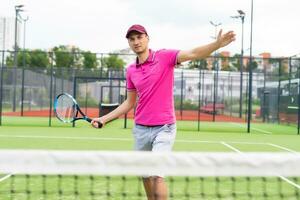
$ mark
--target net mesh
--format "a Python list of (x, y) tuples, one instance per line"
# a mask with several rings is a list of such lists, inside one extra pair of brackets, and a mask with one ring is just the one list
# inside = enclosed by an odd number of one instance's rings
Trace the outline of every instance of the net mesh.
[[(168, 199), (189, 199), (193, 200), (206, 199), (273, 199), (300, 199), (300, 170), (295, 166), (300, 164), (300, 156), (291, 154), (245, 154), (241, 155), (230, 153), (173, 153), (163, 154), (132, 152), (99, 152), (47, 151), (0, 151), (0, 171), (2, 175), (0, 179), (0, 199), (99, 199), (148, 199), (143, 187), (143, 180), (146, 174), (164, 174), (168, 189)], [(154, 175), (151, 178), (155, 187), (159, 179)], [(157, 193), (153, 193), (153, 199), (164, 199)], [(19, 154), (20, 159), (11, 156)]]
[(77, 109), (72, 97), (71, 97), (68, 95), (63, 94), (59, 96), (56, 101), (55, 110), (56, 115), (61, 121), (66, 122), (72, 122), (75, 117), (76, 117)]

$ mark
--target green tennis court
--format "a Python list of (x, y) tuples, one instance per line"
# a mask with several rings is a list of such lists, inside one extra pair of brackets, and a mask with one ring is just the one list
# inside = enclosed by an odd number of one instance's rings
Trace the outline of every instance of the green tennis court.
[[(102, 129), (95, 129), (85, 122), (78, 122), (74, 128), (68, 124), (64, 124), (53, 118), (51, 127), (47, 127), (48, 119), (44, 118), (38, 118), (4, 117), (5, 125), (0, 127), (0, 149), (41, 150), (76, 150), (133, 151), (133, 139), (131, 131), (134, 122), (129, 121), (127, 130), (123, 128), (123, 119), (113, 121)], [(201, 122), (200, 131), (196, 131), (198, 124), (194, 122), (180, 121), (177, 124), (178, 130), (174, 150), (178, 152), (233, 152), (237, 153), (252, 152), (284, 152), (294, 154), (300, 152), (299, 136), (295, 134), (294, 127), (275, 124), (252, 124), (252, 133), (246, 133), (246, 124), (239, 123)], [(47, 176), (18, 176), (4, 174), (0, 175), (0, 194), (6, 194), (1, 191), (13, 191), (13, 194), (1, 195), (0, 199), (24, 199), (26, 195), (31, 199), (73, 199), (75, 194), (77, 199), (145, 199), (141, 179), (136, 177), (110, 176), (99, 177), (85, 176)], [(209, 199), (228, 199), (235, 195), (235, 199), (249, 199), (249, 195), (256, 199), (265, 199), (265, 194), (272, 199), (284, 199), (280, 195), (290, 199), (298, 199), (299, 189), (293, 185), (300, 187), (298, 178), (288, 178), (291, 184), (277, 177), (262, 178), (258, 177), (236, 177), (232, 178), (226, 177), (216, 178), (212, 177), (206, 178), (192, 178), (179, 177), (171, 178), (167, 177), (171, 199)]]
[[(44, 149), (77, 150), (132, 150), (133, 146), (133, 140), (131, 132), (133, 121), (128, 121), (128, 128), (124, 130), (123, 125), (124, 121), (121, 119), (108, 124), (104, 129), (97, 129), (91, 128), (89, 124), (85, 122), (78, 122), (74, 128), (69, 124), (64, 124), (55, 119), (51, 122), (53, 127), (47, 127), (48, 119), (44, 118), (35, 118), (7, 117), (2, 120), (6, 120), (5, 125), (0, 127), (0, 149)], [(299, 136), (295, 134), (294, 127), (275, 124), (252, 124), (252, 130), (250, 134), (246, 132), (246, 124), (215, 122), (217, 123), (205, 122), (200, 123), (200, 132), (194, 130), (199, 126), (195, 122), (183, 121), (177, 123), (178, 132), (174, 148), (175, 151), (213, 151), (222, 152), (235, 151), (234, 149), (241, 151), (251, 151), (255, 152), (260, 151), (275, 152), (282, 151), (289, 152), (300, 151)]]

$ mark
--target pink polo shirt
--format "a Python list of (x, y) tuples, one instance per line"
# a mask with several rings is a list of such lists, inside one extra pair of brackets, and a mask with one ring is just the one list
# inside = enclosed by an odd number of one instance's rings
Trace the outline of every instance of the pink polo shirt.
[(173, 92), (174, 78), (174, 68), (177, 62), (177, 55), (180, 50), (172, 50), (160, 49), (162, 50), (154, 51), (150, 50), (148, 59), (142, 64), (138, 64), (137, 61), (129, 66), (126, 73), (127, 86), (127, 90), (137, 90), (138, 100), (135, 116), (135, 123), (143, 125), (157, 125), (170, 124), (175, 123), (176, 119), (175, 116)]

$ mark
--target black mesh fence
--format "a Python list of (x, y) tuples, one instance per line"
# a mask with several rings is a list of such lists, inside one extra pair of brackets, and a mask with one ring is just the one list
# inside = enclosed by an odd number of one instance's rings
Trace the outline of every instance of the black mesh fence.
[[(57, 54), (50, 52), (19, 52), (17, 67), (11, 62), (15, 52), (1, 51), (0, 88), (0, 121), (2, 125), (2, 118), (10, 116), (32, 116), (49, 117), (49, 125), (51, 125), (52, 107), (54, 97), (62, 92), (66, 92), (76, 96), (82, 107), (93, 116), (99, 116), (101, 104), (121, 104), (126, 98), (126, 68), (119, 69), (112, 66), (107, 67), (107, 58), (113, 54), (92, 54), (95, 59), (94, 66), (86, 61), (85, 54), (64, 52)], [(175, 68), (174, 77), (174, 104), (176, 111), (177, 120), (189, 120), (198, 122), (198, 131), (200, 121), (234, 122), (243, 123), (247, 122), (249, 98), (249, 58), (244, 56), (242, 69), (239, 56), (231, 57), (217, 56), (219, 57), (210, 57), (204, 60), (191, 62)], [(300, 58), (265, 58), (253, 58), (253, 84), (251, 101), (252, 105), (251, 116), (253, 121), (271, 123), (280, 123), (298, 127), (299, 121), (298, 107), (299, 103), (299, 76)], [(124, 60), (125, 65), (135, 61), (135, 56), (131, 54), (119, 54), (118, 56)], [(63, 54), (69, 54), (69, 62), (57, 59)], [(43, 56), (47, 58), (44, 62), (37, 61), (37, 57), (42, 60)], [(133, 111), (128, 116), (133, 118)]]

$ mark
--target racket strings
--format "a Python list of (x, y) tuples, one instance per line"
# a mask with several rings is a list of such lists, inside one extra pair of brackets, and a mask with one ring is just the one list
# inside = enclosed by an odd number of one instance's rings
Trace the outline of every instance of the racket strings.
[(57, 117), (61, 119), (62, 121), (66, 122), (70, 122), (76, 117), (77, 113), (77, 109), (76, 105), (72, 99), (72, 98), (66, 95), (61, 95), (57, 100), (57, 106), (56, 111)]

